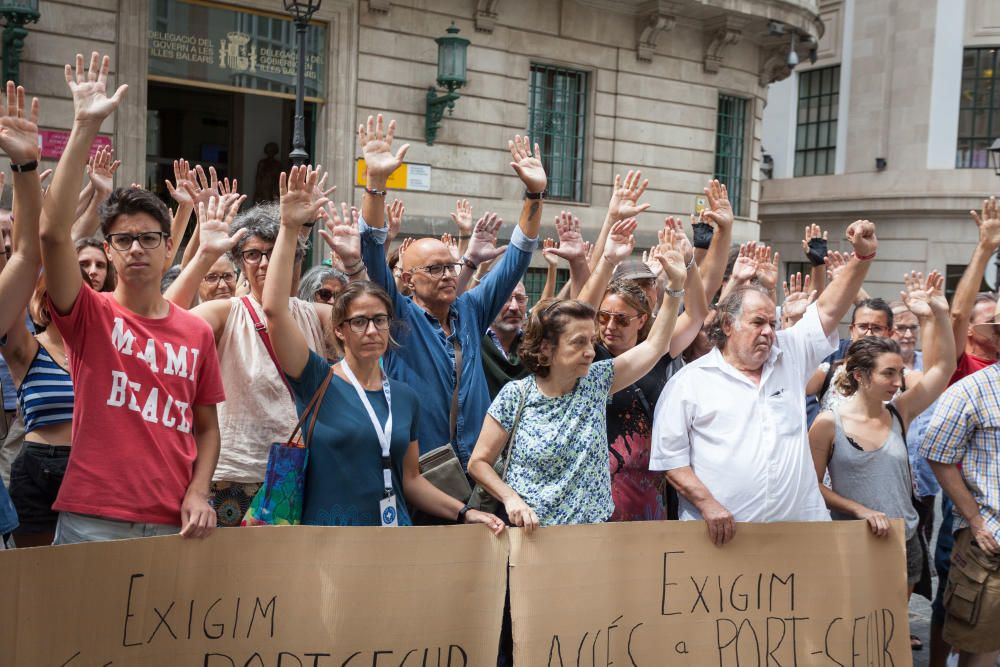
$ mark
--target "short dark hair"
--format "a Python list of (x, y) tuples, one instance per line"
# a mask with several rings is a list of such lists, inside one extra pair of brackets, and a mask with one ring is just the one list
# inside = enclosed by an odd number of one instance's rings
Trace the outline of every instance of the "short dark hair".
[(855, 323), (857, 311), (862, 308), (883, 312), (886, 316), (888, 329), (892, 329), (894, 324), (894, 316), (890, 305), (884, 299), (877, 297), (862, 300), (856, 304), (851, 316), (851, 326)]
[(161, 231), (169, 236), (171, 229), (171, 216), (168, 208), (157, 196), (145, 189), (134, 187), (116, 189), (100, 206), (101, 231), (103, 235), (107, 236), (118, 217), (122, 215), (131, 215), (141, 213), (147, 214), (160, 224)]
[(546, 341), (555, 346), (571, 320), (588, 320), (592, 322), (596, 315), (595, 309), (589, 304), (576, 300), (566, 300), (550, 298), (539, 301), (531, 312), (522, 341), (519, 346), (518, 353), (522, 363), (528, 371), (541, 377), (547, 377), (550, 371), (549, 361), (542, 352), (542, 344)]

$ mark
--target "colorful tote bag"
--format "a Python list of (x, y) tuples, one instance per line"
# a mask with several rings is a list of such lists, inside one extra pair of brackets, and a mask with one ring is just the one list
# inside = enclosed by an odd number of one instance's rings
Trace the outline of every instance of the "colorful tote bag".
[[(319, 408), (333, 375), (332, 367), (314, 394), (300, 418), (287, 443), (273, 443), (270, 449), (264, 482), (252, 501), (241, 525), (246, 526), (277, 525), (298, 525), (301, 521), (306, 469), (313, 430), (318, 419)], [(302, 429), (311, 414), (312, 418), (307, 430)], [(297, 437), (301, 430), (304, 434), (303, 442), (298, 442)]]

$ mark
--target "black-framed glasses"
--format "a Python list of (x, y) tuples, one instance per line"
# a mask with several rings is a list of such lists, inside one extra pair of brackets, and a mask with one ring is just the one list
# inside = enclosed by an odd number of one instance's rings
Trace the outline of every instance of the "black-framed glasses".
[(382, 331), (388, 330), (391, 323), (391, 318), (385, 314), (379, 314), (372, 317), (362, 316), (358, 316), (350, 318), (345, 321), (353, 332), (361, 334), (366, 332), (370, 323), (374, 323), (376, 329)]
[(320, 288), (314, 293), (316, 298), (324, 302), (328, 303), (332, 301), (337, 295), (334, 291), (326, 288)]
[(170, 234), (166, 232), (159, 231), (157, 232), (145, 232), (137, 234), (123, 233), (116, 233), (107, 235), (106, 239), (111, 247), (118, 251), (126, 251), (130, 249), (137, 240), (141, 248), (148, 250), (154, 249), (160, 246), (164, 238), (168, 238)]
[(252, 249), (241, 251), (240, 256), (245, 264), (255, 265), (260, 263), (263, 257), (267, 257), (269, 261), (272, 256), (274, 248), (268, 250)]
[(629, 315), (622, 313), (600, 310), (597, 315), (598, 322), (601, 326), (605, 326), (613, 319), (616, 325), (620, 327), (626, 327), (634, 320), (640, 316), (638, 315)]
[(234, 283), (236, 279), (236, 272), (225, 272), (223, 273), (210, 273), (204, 276), (203, 281), (207, 284), (216, 284), (221, 281), (227, 283)]
[(881, 336), (886, 332), (886, 328), (880, 325), (868, 323), (854, 323), (852, 326), (857, 328), (861, 332), (865, 332), (877, 337), (877, 336)]
[(415, 270), (424, 272), (433, 277), (441, 277), (445, 271), (453, 275), (457, 275), (460, 272), (463, 265), (460, 263), (448, 263), (444, 264), (437, 264), (418, 267)]

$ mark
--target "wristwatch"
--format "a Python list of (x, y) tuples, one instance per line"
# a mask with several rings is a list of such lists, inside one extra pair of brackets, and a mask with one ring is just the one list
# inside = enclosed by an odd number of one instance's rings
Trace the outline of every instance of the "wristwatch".
[(456, 521), (460, 524), (464, 524), (466, 521), (466, 516), (468, 512), (471, 508), (466, 504), (459, 510)]
[(470, 259), (466, 256), (463, 255), (460, 259), (460, 261), (464, 266), (469, 268), (470, 270), (475, 271), (478, 269), (478, 265), (476, 264)]
[(531, 192), (526, 190), (524, 197), (530, 200), (543, 200), (547, 193), (547, 189), (539, 192)]

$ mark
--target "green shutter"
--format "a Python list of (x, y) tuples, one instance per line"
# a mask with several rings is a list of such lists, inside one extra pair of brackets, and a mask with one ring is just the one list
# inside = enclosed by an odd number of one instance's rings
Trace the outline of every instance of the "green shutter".
[(582, 202), (584, 195), (584, 177), (588, 90), (588, 72), (537, 64), (531, 64), (530, 101), (528, 131), (532, 141), (539, 143), (548, 179), (548, 198)]
[(745, 133), (748, 101), (743, 98), (719, 94), (717, 118), (715, 162), (715, 177), (727, 186), (729, 197), (736, 215), (746, 215), (743, 208), (745, 146)]
[(833, 174), (835, 166), (836, 143), (839, 97), (840, 65), (803, 72), (799, 74), (798, 104), (794, 176), (807, 176)]

